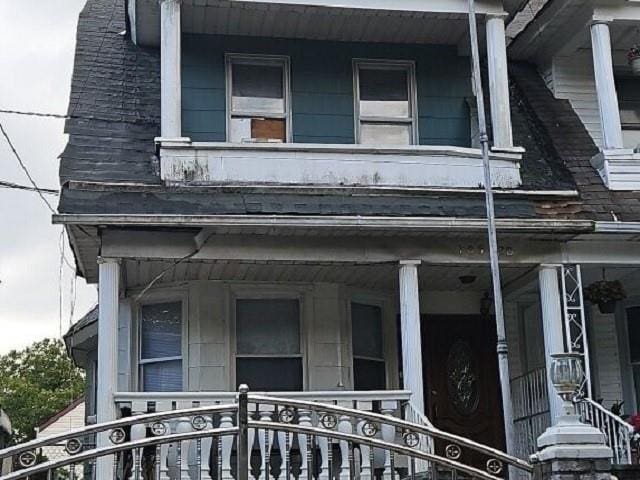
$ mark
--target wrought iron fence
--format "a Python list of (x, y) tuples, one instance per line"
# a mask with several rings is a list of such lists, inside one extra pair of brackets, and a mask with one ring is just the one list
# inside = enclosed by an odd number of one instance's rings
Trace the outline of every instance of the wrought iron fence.
[[(105, 475), (121, 480), (247, 480), (251, 477), (262, 480), (395, 480), (424, 478), (438, 480), (472, 479), (495, 480), (507, 477), (510, 467), (529, 476), (533, 469), (528, 463), (498, 450), (440, 430), (425, 422), (412, 422), (388, 415), (318, 402), (251, 394), (242, 387), (234, 403), (137, 415), (30, 442), (0, 451), (0, 458), (16, 456), (23, 469), (4, 476), (0, 480), (15, 480), (43, 475), (53, 478), (59, 469), (65, 468), (74, 476), (78, 465), (88, 466), (83, 472), (96, 472), (94, 478), (106, 480)], [(65, 440), (69, 457), (39, 463), (35, 452), (39, 449)], [(82, 439), (91, 434), (98, 434), (98, 447), (86, 448)]]

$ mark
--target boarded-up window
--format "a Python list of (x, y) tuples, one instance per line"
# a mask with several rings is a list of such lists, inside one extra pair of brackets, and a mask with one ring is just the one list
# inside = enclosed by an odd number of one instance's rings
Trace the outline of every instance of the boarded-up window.
[(300, 337), (300, 316), (298, 299), (239, 299), (236, 303), (236, 385), (246, 384), (254, 391), (300, 391), (303, 387), (302, 355)]
[(381, 307), (358, 303), (352, 303), (351, 307), (354, 386), (354, 390), (386, 390), (386, 381), (384, 351), (382, 314)]
[(288, 123), (289, 112), (288, 91), (289, 87), (288, 72), (288, 59), (281, 57), (240, 56), (232, 55), (227, 57), (229, 108), (229, 141), (236, 143), (259, 142), (286, 142), (288, 137)]
[(416, 142), (416, 117), (414, 97), (415, 93), (414, 76), (414, 65), (409, 62), (380, 62), (356, 61), (354, 65), (357, 90), (356, 107), (355, 107), (358, 124), (358, 142), (362, 144), (391, 145), (409, 145)]
[(143, 391), (160, 392), (169, 392), (182, 391), (183, 387), (182, 370), (182, 302), (168, 302), (144, 305), (140, 309), (139, 336), (140, 336), (139, 347), (140, 386)]

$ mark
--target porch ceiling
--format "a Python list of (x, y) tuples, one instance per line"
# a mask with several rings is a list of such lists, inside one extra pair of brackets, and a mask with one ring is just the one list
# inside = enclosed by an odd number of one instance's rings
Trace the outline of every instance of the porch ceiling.
[[(388, 10), (380, 7), (386, 2), (377, 2), (367, 7), (367, 2), (287, 1), (254, 1), (182, 0), (182, 27), (184, 33), (274, 37), (281, 38), (301, 38), (318, 40), (440, 44), (456, 45), (467, 37), (468, 21), (465, 13), (441, 6), (446, 2), (433, 3), (433, 12), (423, 6), (414, 10), (398, 8), (392, 1)], [(147, 45), (159, 45), (159, 12), (157, 0), (137, 0), (136, 25), (136, 36), (139, 43)], [(489, 7), (493, 11), (500, 12), (499, 8)], [(341, 4), (336, 8), (332, 3)]]
[[(213, 280), (279, 283), (336, 283), (359, 288), (388, 291), (398, 291), (398, 265), (394, 263), (372, 264), (364, 264), (285, 262), (186, 261), (173, 267), (171, 262), (142, 260), (125, 260), (123, 264), (127, 288), (134, 289), (143, 288), (164, 271), (167, 273), (155, 285), (201, 280)], [(421, 266), (419, 270), (420, 289), (428, 291), (483, 291), (490, 288), (490, 272), (488, 266), (452, 265), (443, 266), (430, 264)], [(529, 268), (521, 266), (506, 266), (502, 268), (503, 283), (509, 283), (526, 274)], [(473, 283), (463, 284), (460, 278), (466, 276), (474, 279)]]

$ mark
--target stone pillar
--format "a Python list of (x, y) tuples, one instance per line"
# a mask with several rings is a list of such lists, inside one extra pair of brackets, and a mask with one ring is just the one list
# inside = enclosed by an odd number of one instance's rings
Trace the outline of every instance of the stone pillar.
[(565, 352), (562, 320), (562, 314), (561, 301), (558, 278), (558, 270), (556, 265), (541, 265), (539, 272), (539, 284), (544, 341), (545, 358), (545, 362), (547, 370), (547, 382), (549, 397), (551, 420), (551, 424), (554, 425), (562, 414), (562, 401), (555, 393), (554, 387), (549, 375), (551, 371), (552, 354)]
[(581, 423), (578, 416), (574, 414), (563, 414), (556, 425), (549, 428), (538, 440), (539, 452), (531, 457), (534, 465), (534, 480), (541, 480), (611, 480), (611, 473), (613, 452), (606, 444), (606, 440), (604, 434), (594, 427)]
[(161, 32), (161, 138), (181, 138), (181, 4), (181, 0), (160, 0)]
[(504, 16), (488, 16), (486, 22), (487, 50), (491, 114), (492, 119), (494, 148), (513, 148), (513, 139), (510, 112), (509, 85), (507, 65)]
[(604, 22), (598, 22), (591, 25), (591, 35), (595, 80), (603, 139), (603, 149), (610, 149), (623, 148), (623, 142), (620, 115), (613, 70), (610, 32), (608, 24)]
[[(113, 259), (99, 259), (99, 281), (98, 290), (99, 310), (98, 333), (98, 353), (97, 376), (99, 380), (97, 386), (96, 412), (97, 422), (102, 423), (115, 420), (117, 416), (114, 394), (117, 388), (117, 344), (118, 332), (120, 261)], [(114, 461), (111, 456), (97, 458), (96, 473), (96, 478), (102, 479), (113, 478)], [(109, 446), (108, 431), (97, 436), (97, 447)]]
[(399, 279), (400, 295), (401, 335), (403, 370), (403, 387), (411, 392), (411, 401), (415, 409), (424, 414), (423, 372), (422, 363), (419, 293), (418, 274), (417, 269), (421, 262), (417, 260), (400, 261)]

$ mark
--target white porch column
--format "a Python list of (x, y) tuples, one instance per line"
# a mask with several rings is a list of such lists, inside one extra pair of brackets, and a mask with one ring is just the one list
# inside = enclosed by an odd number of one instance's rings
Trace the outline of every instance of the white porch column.
[(181, 138), (181, 5), (181, 0), (160, 0), (161, 26), (161, 138)]
[(512, 127), (510, 113), (509, 85), (507, 65), (504, 16), (488, 16), (486, 22), (487, 50), (491, 114), (494, 148), (508, 148), (513, 147)]
[(623, 148), (623, 143), (621, 123), (613, 70), (610, 32), (608, 24), (604, 22), (598, 22), (591, 25), (591, 34), (595, 81), (599, 107), (600, 118), (603, 137), (603, 149), (610, 149)]
[(541, 265), (539, 272), (539, 283), (544, 341), (545, 358), (547, 371), (547, 381), (552, 425), (555, 425), (556, 421), (562, 414), (562, 402), (560, 398), (556, 393), (550, 378), (551, 366), (551, 355), (557, 353), (565, 352), (562, 319), (561, 299), (559, 287), (557, 266), (553, 265)]
[[(96, 411), (98, 424), (116, 419), (116, 408), (113, 396), (117, 388), (117, 348), (120, 268), (119, 260), (109, 259), (99, 259), (99, 283), (98, 290), (99, 310), (98, 333), (98, 370), (97, 375), (98, 381), (97, 388)], [(108, 479), (113, 478), (114, 461), (109, 457), (102, 457), (97, 460), (97, 479)], [(97, 442), (98, 446), (105, 446), (109, 444), (108, 433), (98, 435)]]
[(402, 356), (403, 366), (403, 385), (404, 389), (411, 391), (411, 401), (415, 409), (424, 414), (423, 374), (422, 363), (419, 293), (418, 274), (417, 269), (421, 262), (417, 260), (400, 261), (399, 275)]

